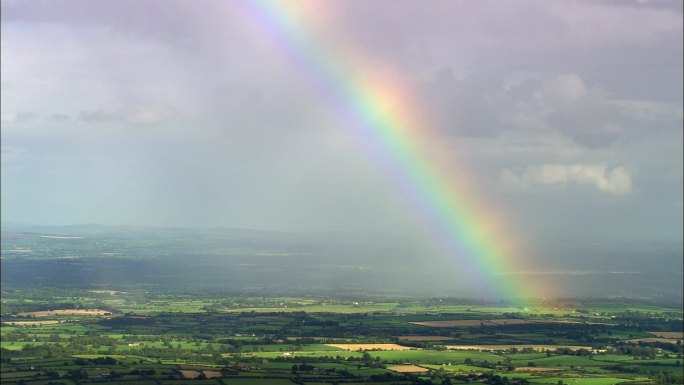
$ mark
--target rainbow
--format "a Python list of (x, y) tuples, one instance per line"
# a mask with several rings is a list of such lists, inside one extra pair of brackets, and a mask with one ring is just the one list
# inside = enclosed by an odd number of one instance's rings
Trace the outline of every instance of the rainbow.
[(420, 102), (412, 97), (411, 88), (388, 64), (372, 60), (373, 55), (361, 51), (348, 38), (336, 36), (333, 44), (319, 36), (331, 38), (330, 31), (317, 28), (316, 21), (321, 22), (326, 14), (333, 11), (331, 2), (246, 1), (240, 4), (242, 11), (281, 53), (288, 57), (332, 106), (345, 127), (359, 139), (359, 143), (407, 198), (409, 204), (452, 259), (459, 261), (459, 268), (468, 270), (468, 275), (487, 281), (488, 295), (510, 298), (532, 298), (533, 288), (517, 280), (515, 275), (496, 273), (521, 270), (515, 257), (516, 241), (503, 235), (505, 222), (500, 213), (493, 215), (490, 206), (476, 189), (477, 183), (454, 158), (429, 139), (434, 135), (429, 116), (422, 111)]

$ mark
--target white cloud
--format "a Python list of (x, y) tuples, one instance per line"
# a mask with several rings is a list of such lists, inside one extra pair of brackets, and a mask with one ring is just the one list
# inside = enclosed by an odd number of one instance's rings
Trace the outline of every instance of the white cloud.
[(574, 164), (570, 165), (556, 164), (548, 164), (540, 166), (531, 166), (518, 173), (508, 169), (502, 170), (502, 180), (507, 185), (522, 189), (526, 189), (536, 185), (554, 185), (575, 183), (593, 185), (600, 191), (615, 195), (625, 195), (630, 194), (632, 185), (631, 174), (627, 169), (621, 166), (610, 168), (603, 164)]

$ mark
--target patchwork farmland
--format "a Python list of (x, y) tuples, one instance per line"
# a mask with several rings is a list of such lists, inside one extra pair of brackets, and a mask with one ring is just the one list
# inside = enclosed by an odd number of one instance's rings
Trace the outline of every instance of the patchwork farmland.
[(604, 311), (600, 307), (620, 307), (613, 303), (585, 304), (568, 300), (563, 311), (548, 311), (546, 303), (528, 303), (518, 308), (440, 299), (438, 312), (429, 299), (383, 302), (356, 299), (226, 296), (155, 291), (88, 291), (76, 289), (49, 291), (20, 289), (3, 291), (1, 383), (38, 385), (57, 384), (233, 384), (302, 384), (306, 385), (376, 383), (401, 384), (483, 383), (488, 384), (577, 384), (581, 385), (656, 384), (682, 380), (682, 312), (678, 308), (651, 307), (640, 313)]

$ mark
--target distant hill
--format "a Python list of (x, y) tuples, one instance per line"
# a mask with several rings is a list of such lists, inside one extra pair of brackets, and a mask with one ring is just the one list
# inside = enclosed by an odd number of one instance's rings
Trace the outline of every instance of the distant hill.
[[(385, 234), (319, 233), (297, 233), (224, 228), (176, 228), (96, 225), (48, 226), (2, 223), (2, 286), (20, 286), (24, 285), (105, 287), (124, 290), (133, 286), (155, 285), (172, 289), (199, 288), (206, 290), (258, 293), (325, 295), (369, 293), (382, 295), (484, 297), (492, 278), (468, 277), (455, 258), (450, 260), (420, 239)], [(514, 280), (529, 282), (548, 289), (539, 296), (575, 296), (643, 298), (670, 303), (682, 303), (682, 261), (680, 245), (647, 244), (592, 245), (575, 242), (570, 244), (557, 244), (547, 250), (548, 259), (539, 262), (536, 271), (516, 271)]]

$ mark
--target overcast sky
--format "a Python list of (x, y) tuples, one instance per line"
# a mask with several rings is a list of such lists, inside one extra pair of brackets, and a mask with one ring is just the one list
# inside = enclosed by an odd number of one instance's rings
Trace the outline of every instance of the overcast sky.
[[(325, 102), (299, 62), (265, 32), (244, 5), (235, 1), (2, 1), (2, 220), (46, 224), (134, 224), (188, 227), (215, 226), (296, 231), (334, 230), (409, 233), (422, 225), (394, 184), (342, 126), (334, 107)], [(309, 12), (301, 28), (325, 46), (353, 45), (366, 54), (351, 63), (381, 63), (400, 75), (412, 97), (424, 102), (433, 123), (432, 138), (441, 151), (457, 153), (458, 168), (469, 170), (492, 203), (509, 211), (508, 226), (523, 231), (531, 244), (549, 239), (682, 241), (682, 1), (541, 1), (326, 1), (318, 3), (319, 12)], [(288, 6), (312, 9), (309, 2), (291, 1)]]

